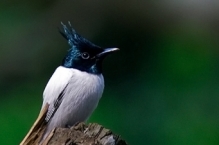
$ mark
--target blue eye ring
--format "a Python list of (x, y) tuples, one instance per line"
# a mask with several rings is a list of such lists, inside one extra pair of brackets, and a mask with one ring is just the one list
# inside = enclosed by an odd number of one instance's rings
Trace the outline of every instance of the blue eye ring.
[(85, 59), (89, 59), (90, 57), (89, 53), (85, 52), (84, 51), (81, 55), (82, 58)]

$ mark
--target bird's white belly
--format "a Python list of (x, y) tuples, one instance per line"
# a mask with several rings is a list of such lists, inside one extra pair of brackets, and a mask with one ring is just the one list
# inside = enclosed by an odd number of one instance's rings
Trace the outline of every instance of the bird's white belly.
[[(103, 90), (103, 86), (98, 82), (97, 82), (96, 78), (91, 79), (87, 79), (87, 81), (85, 77), (85, 79), (82, 79), (76, 83), (74, 79), (71, 80), (64, 93), (63, 100), (52, 120), (57, 120), (56, 124), (62, 126), (62, 127), (66, 125), (72, 125), (78, 122), (82, 121), (86, 121), (96, 107), (102, 94)], [(69, 96), (67, 97), (65, 99), (65, 96)]]
[[(60, 105), (53, 116), (48, 123), (48, 124), (45, 135), (49, 133), (50, 131), (56, 127), (64, 127), (67, 125), (73, 125), (78, 122), (85, 121), (86, 121), (91, 114), (97, 106), (98, 102), (102, 95), (104, 87), (104, 80), (102, 75), (97, 75), (89, 74), (85, 72), (82, 72), (78, 70), (72, 69), (73, 74), (67, 85), (64, 90), (63, 95), (62, 101)], [(47, 101), (51, 106), (56, 101), (54, 100), (49, 100)], [(44, 92), (45, 95), (48, 92)], [(47, 98), (44, 95), (44, 99)], [(57, 79), (57, 83), (59, 83), (58, 81)], [(44, 100), (44, 104), (46, 101)]]

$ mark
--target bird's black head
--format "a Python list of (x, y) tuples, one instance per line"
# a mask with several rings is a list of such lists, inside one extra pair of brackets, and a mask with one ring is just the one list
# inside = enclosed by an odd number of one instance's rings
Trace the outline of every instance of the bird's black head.
[(63, 27), (64, 31), (64, 32), (59, 31), (63, 36), (65, 38), (68, 40), (68, 43), (71, 47), (67, 54), (63, 60), (62, 65), (63, 66), (67, 68), (73, 68), (90, 73), (94, 74), (98, 74), (102, 73), (102, 61), (105, 57), (107, 55), (112, 52), (119, 50), (118, 48), (110, 48), (104, 49), (92, 43), (78, 34), (76, 32), (71, 26), (70, 21), (69, 23), (70, 29), (68, 29), (68, 27), (62, 23), (61, 23)]

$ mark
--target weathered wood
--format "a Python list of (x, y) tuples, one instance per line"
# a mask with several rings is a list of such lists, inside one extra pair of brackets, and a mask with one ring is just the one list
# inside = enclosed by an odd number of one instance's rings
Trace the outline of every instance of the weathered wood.
[(79, 123), (70, 128), (57, 128), (53, 130), (43, 143), (43, 145), (128, 145), (117, 135), (113, 134), (110, 130), (105, 128), (102, 126), (95, 123), (91, 123), (88, 125), (83, 124), (85, 123)]
[[(57, 128), (53, 129), (47, 137), (42, 143), (42, 145), (127, 145), (125, 141), (121, 140), (120, 136), (113, 134), (110, 130), (105, 128), (102, 126), (95, 123), (91, 123), (88, 125), (83, 124), (85, 123), (79, 123), (69, 128)], [(43, 108), (34, 124), (28, 133), (20, 144), (21, 145), (38, 145), (46, 127), (46, 122), (45, 120), (46, 114), (48, 110), (49, 105), (47, 103), (44, 108)]]

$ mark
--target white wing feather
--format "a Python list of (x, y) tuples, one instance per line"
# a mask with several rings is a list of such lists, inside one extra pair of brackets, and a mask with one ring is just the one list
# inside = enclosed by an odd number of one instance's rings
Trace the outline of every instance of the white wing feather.
[(54, 73), (47, 84), (45, 89), (43, 93), (43, 102), (42, 109), (46, 103), (50, 104), (54, 104), (58, 97), (62, 92), (65, 88), (69, 82), (69, 81), (73, 75), (73, 71), (70, 70), (72, 69), (65, 69), (64, 67), (60, 66), (55, 70), (55, 72)]

